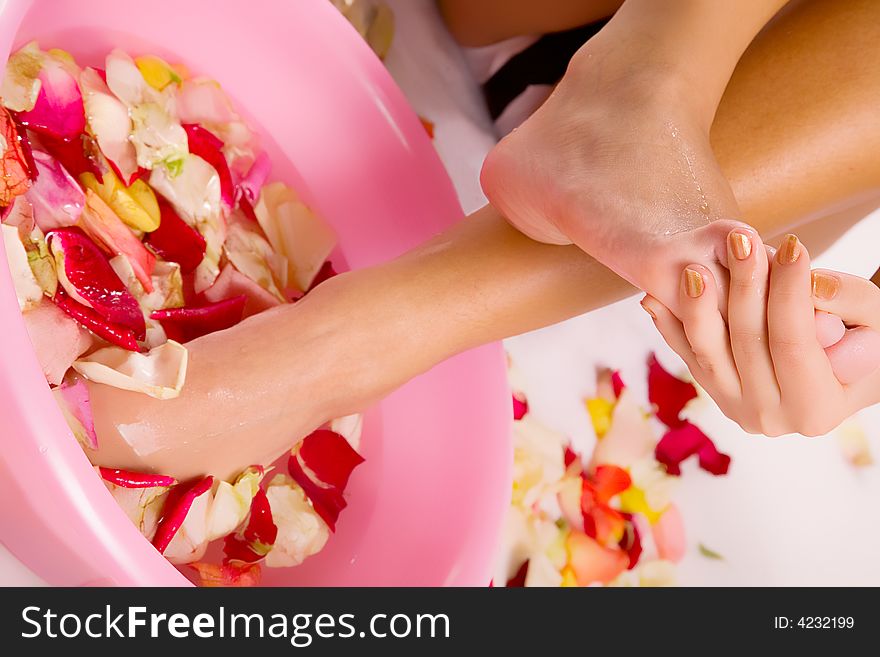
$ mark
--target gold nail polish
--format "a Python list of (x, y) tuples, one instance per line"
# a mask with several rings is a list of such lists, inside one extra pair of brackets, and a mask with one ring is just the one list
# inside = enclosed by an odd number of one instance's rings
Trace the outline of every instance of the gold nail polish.
[(650, 315), (653, 320), (657, 319), (656, 315), (652, 309), (651, 309), (646, 305), (645, 304), (645, 300), (643, 299), (640, 303), (641, 307)]
[(830, 300), (835, 297), (840, 287), (840, 280), (835, 276), (819, 272), (812, 272), (812, 293), (816, 298), (824, 300)]
[(751, 252), (751, 241), (748, 235), (737, 232), (731, 232), (728, 238), (731, 251), (735, 258), (741, 261), (747, 259)]
[(685, 289), (688, 296), (692, 298), (696, 298), (700, 297), (704, 289), (704, 283), (702, 275), (698, 272), (689, 268), (685, 268)]
[(779, 264), (793, 264), (798, 260), (801, 251), (800, 244), (797, 237), (792, 234), (787, 234), (777, 253), (777, 260)]

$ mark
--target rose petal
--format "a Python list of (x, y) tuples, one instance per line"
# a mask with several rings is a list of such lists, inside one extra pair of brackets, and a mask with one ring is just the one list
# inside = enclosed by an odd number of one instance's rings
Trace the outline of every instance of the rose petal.
[(219, 482), (208, 517), (208, 541), (223, 537), (235, 531), (246, 519), (250, 510), (252, 501), (258, 490), (265, 473), (263, 466), (251, 466), (239, 475), (233, 485), (223, 480)]
[(513, 411), (513, 416), (514, 420), (521, 420), (525, 416), (528, 411), (528, 403), (524, 398), (520, 399), (515, 393), (512, 395)]
[(363, 428), (363, 414), (354, 414), (335, 419), (329, 425), (330, 430), (344, 437), (355, 451), (358, 451)]
[(613, 390), (615, 398), (619, 399), (622, 393), (626, 386), (623, 381), (619, 370), (614, 370), (611, 375)]
[(85, 206), (86, 198), (77, 181), (62, 167), (60, 163), (48, 154), (41, 151), (33, 151), (32, 154), (38, 175), (34, 184), (26, 196), (33, 206), (34, 216), (37, 225), (45, 232), (58, 228), (73, 226), (78, 222)]
[[(139, 348), (136, 335), (132, 330), (112, 324), (90, 307), (85, 306), (72, 299), (59, 289), (52, 301), (65, 313), (91, 332), (111, 343), (130, 351), (137, 351)], [(38, 356), (43, 350), (35, 346)], [(79, 353), (83, 353), (85, 349)]]
[(104, 480), (104, 484), (122, 510), (144, 536), (148, 540), (153, 540), (169, 488), (165, 487), (130, 488), (118, 486)]
[(287, 287), (287, 260), (282, 256), (278, 255), (264, 238), (233, 215), (223, 249), (228, 259), (237, 270), (265, 289), (282, 302), (286, 302), (286, 298), (281, 291)]
[(324, 429), (319, 429), (307, 436), (294, 450), (303, 464), (317, 477), (317, 483), (344, 490), (355, 467), (364, 462), (364, 458), (354, 450), (345, 438), (336, 432)]
[(225, 158), (222, 152), (223, 142), (209, 131), (197, 124), (183, 124), (183, 128), (187, 135), (190, 152), (202, 158), (216, 170), (219, 178), (222, 201), (229, 210), (234, 206), (235, 196), (231, 175)]
[(674, 505), (670, 505), (657, 522), (652, 525), (651, 532), (660, 558), (675, 563), (679, 562), (684, 557), (686, 550), (686, 540), (684, 524), (678, 508)]
[(157, 399), (173, 399), (179, 395), (185, 381), (188, 357), (188, 353), (185, 347), (176, 342), (169, 341), (143, 354), (116, 347), (100, 349), (74, 362), (73, 366), (76, 371), (91, 381), (130, 391), (142, 393)]
[(195, 270), (204, 257), (206, 248), (205, 238), (197, 231), (180, 218), (168, 202), (163, 199), (158, 199), (158, 205), (160, 212), (160, 222), (158, 228), (148, 234), (145, 238), (146, 243), (163, 259), (179, 263), (182, 274), (187, 274)]
[(143, 314), (136, 300), (116, 274), (104, 256), (91, 240), (76, 229), (60, 229), (49, 233), (47, 237), (48, 246), (55, 259), (59, 281), (66, 292), (78, 302), (92, 308), (111, 324), (132, 330), (139, 339), (144, 338), (145, 326)]
[(143, 244), (131, 230), (100, 197), (91, 190), (86, 190), (86, 206), (81, 218), (81, 226), (85, 232), (111, 255), (124, 255), (130, 262), (138, 279), (148, 293), (153, 291), (151, 276), (156, 260), (155, 256), (146, 249)]
[(652, 427), (645, 414), (635, 400), (629, 389), (622, 391), (620, 397), (614, 407), (608, 423), (609, 427), (601, 439), (597, 443), (591, 459), (592, 465), (613, 464), (626, 468), (651, 455), (657, 442)]
[(271, 183), (263, 187), (254, 210), (261, 227), (273, 249), (280, 255), (287, 258), (288, 270), (288, 280), (302, 291), (309, 290), (318, 273), (336, 245), (335, 233), (326, 222), (300, 201), (295, 191), (281, 183)]
[(118, 469), (99, 467), (99, 472), (102, 479), (119, 487), (128, 488), (170, 487), (177, 484), (177, 480), (170, 476), (148, 473), (141, 473)]
[(509, 588), (514, 587), (525, 587), (525, 583), (529, 568), (530, 560), (525, 560), (514, 575), (506, 582), (505, 587)]
[(38, 305), (43, 299), (43, 290), (36, 278), (29, 261), (28, 253), (21, 239), (18, 227), (12, 225), (4, 224), (0, 228), (7, 262), (20, 310), (25, 311)]
[(32, 177), (19, 135), (18, 129), (10, 113), (4, 107), (0, 107), (0, 143), (3, 147), (2, 160), (0, 164), (0, 205), (5, 206), (10, 204), (14, 198), (28, 191), (32, 185)]
[(655, 450), (655, 457), (657, 461), (665, 466), (668, 474), (673, 475), (680, 475), (680, 464), (690, 456), (697, 454), (702, 468), (713, 474), (719, 475), (726, 473), (730, 462), (730, 457), (717, 451), (712, 441), (697, 427), (688, 421), (680, 426), (669, 430), (658, 443)]
[(278, 529), (273, 520), (271, 508), (265, 492), (259, 488), (252, 499), (249, 516), (245, 528), (240, 532), (228, 535), (224, 542), (225, 561), (239, 561), (251, 563), (261, 560), (271, 551), (277, 537)]
[(206, 587), (251, 587), (260, 585), (261, 573), (260, 564), (249, 564), (233, 563), (220, 565), (201, 562), (196, 562), (188, 565), (198, 572), (199, 580), (199, 586)]
[(305, 471), (296, 455), (292, 454), (288, 461), (288, 469), (291, 476), (302, 488), (316, 512), (324, 521), (333, 533), (340, 513), (347, 505), (342, 492), (335, 488), (328, 488), (322, 487), (315, 483)]
[(338, 273), (335, 269), (331, 261), (327, 260), (321, 267), (313, 279), (307, 292), (309, 292), (325, 281), (338, 275)]
[(203, 335), (228, 328), (240, 322), (242, 318), (244, 309), (247, 299), (244, 294), (200, 307), (187, 307), (158, 310), (150, 315), (151, 319), (160, 321), (167, 331), (172, 325), (177, 333), (182, 336), (182, 341), (187, 342)]
[(290, 477), (280, 474), (274, 477), (267, 488), (266, 495), (270, 505), (273, 519), (279, 529), (272, 549), (266, 557), (265, 564), (269, 567), (287, 567), (299, 565), (307, 558), (321, 551), (329, 538), (329, 528), (309, 503), (302, 489)]
[(227, 264), (221, 271), (214, 284), (204, 292), (204, 297), (207, 301), (216, 302), (235, 296), (244, 295), (247, 299), (243, 314), (244, 318), (257, 314), (282, 303), (279, 299), (240, 272), (232, 264)]
[(94, 136), (101, 151), (125, 185), (130, 184), (138, 170), (137, 154), (134, 146), (129, 138), (132, 131), (132, 123), (127, 106), (111, 93), (99, 70), (88, 67), (82, 70), (79, 80), (86, 114), (91, 132)]
[(265, 152), (261, 152), (257, 157), (248, 172), (239, 182), (236, 189), (236, 195), (246, 201), (252, 207), (257, 201), (259, 197), (261, 189), (267, 180), (271, 170), (271, 161)]
[(181, 484), (172, 489), (166, 500), (153, 541), (153, 545), (160, 553), (164, 553), (171, 541), (182, 525), (194, 501), (199, 497), (210, 491), (213, 485), (214, 477), (208, 476), (203, 479), (189, 485)]
[(64, 66), (51, 56), (44, 55), (38, 78), (41, 83), (40, 90), (33, 108), (19, 114), (20, 121), (34, 131), (47, 134), (56, 139), (68, 140), (83, 133), (85, 126), (85, 115), (82, 95), (76, 79)]
[(132, 182), (129, 186), (125, 186), (112, 170), (108, 169), (100, 178), (89, 172), (81, 173), (80, 181), (84, 187), (97, 194), (126, 225), (135, 230), (148, 233), (157, 229), (161, 220), (161, 216), (156, 196), (147, 184), (139, 179)]
[(604, 547), (595, 540), (582, 533), (572, 531), (566, 541), (566, 546), (569, 557), (569, 566), (580, 586), (588, 586), (595, 583), (607, 583), (613, 580), (627, 569), (630, 560), (627, 554), (619, 549)]
[(624, 534), (619, 543), (620, 548), (627, 554), (628, 560), (628, 569), (632, 570), (638, 563), (643, 551), (640, 534), (637, 526), (630, 516), (625, 526)]
[(681, 426), (685, 421), (680, 418), (680, 414), (686, 404), (698, 396), (695, 386), (689, 382), (674, 377), (661, 366), (654, 353), (649, 356), (648, 391), (649, 401), (655, 406), (657, 418), (671, 428)]
[[(90, 449), (98, 450), (98, 442), (91, 410), (88, 388), (82, 379), (77, 378), (73, 381), (65, 381), (53, 390), (56, 400), (64, 415), (74, 435), (82, 445)], [(170, 484), (155, 484), (157, 485), (172, 485)]]

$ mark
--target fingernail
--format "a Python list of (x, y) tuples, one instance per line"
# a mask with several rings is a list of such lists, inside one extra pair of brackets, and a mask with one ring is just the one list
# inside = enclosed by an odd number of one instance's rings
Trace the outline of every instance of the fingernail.
[(698, 272), (690, 268), (685, 268), (685, 287), (687, 295), (692, 298), (696, 298), (700, 297), (704, 289), (704, 283), (702, 275)]
[(812, 293), (816, 298), (824, 300), (830, 300), (835, 297), (840, 287), (840, 280), (835, 276), (819, 272), (813, 272), (811, 277), (812, 279)]
[(797, 237), (792, 234), (787, 234), (777, 253), (777, 260), (779, 264), (793, 264), (798, 260), (801, 251), (800, 244)]
[(647, 301), (648, 297), (646, 296), (641, 300), (640, 304), (643, 309), (650, 315), (653, 320), (657, 319), (655, 312), (647, 305)]
[(748, 235), (734, 231), (729, 234), (728, 239), (730, 248), (732, 253), (736, 259), (741, 261), (747, 259), (751, 252), (751, 241)]

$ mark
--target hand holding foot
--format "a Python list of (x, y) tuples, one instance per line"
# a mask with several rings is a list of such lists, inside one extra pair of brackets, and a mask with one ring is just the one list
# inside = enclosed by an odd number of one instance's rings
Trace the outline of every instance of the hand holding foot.
[(610, 23), (574, 56), (564, 77), (543, 107), (495, 147), (484, 164), (481, 180), (488, 199), (518, 228), (534, 239), (551, 243), (575, 243), (613, 271), (676, 310), (678, 302), (676, 276), (687, 263), (696, 262), (712, 270), (723, 300), (726, 291), (725, 235), (738, 224), (739, 208), (710, 147), (709, 129), (728, 78), (743, 49), (780, 3), (755, 3), (726, 17), (728, 9), (712, 3), (701, 8), (685, 3), (669, 6), (631, 0), (626, 3)]
[[(880, 400), (880, 290), (864, 279), (833, 272), (817, 272), (811, 282), (809, 253), (794, 235), (788, 235), (777, 253), (765, 247), (754, 231), (739, 229), (729, 234), (730, 290), (726, 323), (718, 309), (718, 289), (711, 271), (698, 264), (688, 265), (679, 279), (679, 313), (675, 314), (650, 295), (642, 301), (667, 343), (687, 364), (694, 378), (714, 399), (724, 413), (748, 431), (772, 436), (795, 432), (811, 436), (825, 434), (854, 412)], [(836, 317), (826, 314), (817, 322), (815, 307), (843, 318), (849, 329)]]

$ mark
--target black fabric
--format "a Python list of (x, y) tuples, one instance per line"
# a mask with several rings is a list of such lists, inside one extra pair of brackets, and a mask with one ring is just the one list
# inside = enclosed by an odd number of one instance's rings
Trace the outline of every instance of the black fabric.
[(607, 23), (608, 18), (594, 23), (567, 31), (544, 35), (540, 39), (505, 63), (483, 86), (483, 93), (491, 116), (494, 121), (503, 113), (504, 109), (530, 85), (539, 84), (553, 85), (561, 79), (565, 72), (569, 61), (578, 49)]

